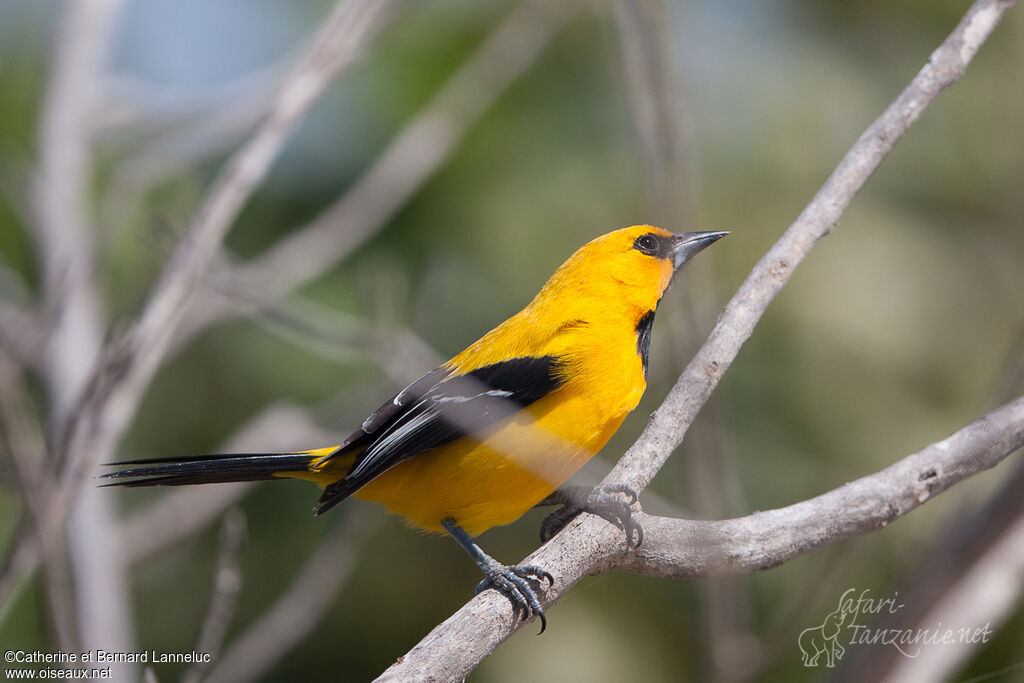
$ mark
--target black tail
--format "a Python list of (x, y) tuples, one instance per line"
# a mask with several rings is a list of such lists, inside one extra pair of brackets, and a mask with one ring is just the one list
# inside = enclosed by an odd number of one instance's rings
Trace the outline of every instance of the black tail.
[(115, 466), (131, 465), (135, 467), (102, 475), (102, 479), (111, 479), (103, 486), (126, 486), (135, 487), (144, 486), (181, 485), (266, 480), (307, 471), (312, 462), (321, 457), (310, 453), (267, 454), (253, 453), (249, 454), (229, 454), (200, 456), (186, 459), (161, 458), (136, 460), (118, 463), (106, 463)]

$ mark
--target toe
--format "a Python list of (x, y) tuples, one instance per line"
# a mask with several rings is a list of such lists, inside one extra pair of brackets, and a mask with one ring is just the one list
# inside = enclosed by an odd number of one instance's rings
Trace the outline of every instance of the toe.
[(555, 582), (551, 574), (539, 567), (531, 565), (520, 565), (506, 566), (496, 563), (485, 571), (486, 578), (477, 585), (477, 593), (488, 588), (492, 588), (506, 596), (513, 605), (514, 612), (524, 620), (533, 614), (541, 620), (541, 634), (546, 628), (546, 618), (536, 593), (530, 582), (534, 581), (539, 584), (546, 580), (549, 586)]

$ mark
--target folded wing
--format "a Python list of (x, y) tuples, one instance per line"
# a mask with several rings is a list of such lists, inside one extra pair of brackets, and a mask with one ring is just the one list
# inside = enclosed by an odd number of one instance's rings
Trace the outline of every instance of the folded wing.
[(353, 465), (344, 478), (327, 486), (319, 502), (318, 514), (322, 514), (386, 470), (405, 460), (468, 435), (475, 434), (521, 410), (561, 386), (564, 382), (558, 357), (553, 356), (515, 358), (479, 368), (465, 374), (453, 375), (443, 368), (432, 371), (408, 386), (364, 421), (362, 427), (350, 436), (342, 446), (314, 466), (319, 467), (332, 459), (358, 451)]

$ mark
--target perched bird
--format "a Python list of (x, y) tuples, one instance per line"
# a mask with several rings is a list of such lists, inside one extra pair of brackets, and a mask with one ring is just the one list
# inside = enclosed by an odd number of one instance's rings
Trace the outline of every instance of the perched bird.
[(132, 468), (105, 474), (109, 485), (140, 486), (196, 484), (286, 478), (309, 479), (324, 488), (316, 514), (323, 513), (351, 495), (383, 504), (415, 526), (430, 532), (446, 532), (468, 552), (485, 575), (477, 589), (494, 588), (505, 594), (524, 618), (535, 613), (545, 626), (544, 615), (531, 582), (554, 581), (549, 573), (536, 566), (504, 566), (489, 556), (470, 538), (494, 526), (511, 523), (540, 502), (568, 504), (541, 532), (546, 537), (582, 510), (592, 511), (615, 523), (639, 543), (643, 532), (629, 517), (629, 505), (619, 493), (635, 502), (636, 494), (622, 487), (584, 493), (560, 486), (604, 446), (639, 401), (645, 389), (651, 328), (656, 308), (680, 266), (727, 232), (673, 233), (642, 224), (611, 232), (584, 245), (556, 270), (533, 301), (450, 360), (410, 384), (373, 413), (341, 445), (291, 453), (210, 455), (186, 459), (152, 459), (118, 463)]

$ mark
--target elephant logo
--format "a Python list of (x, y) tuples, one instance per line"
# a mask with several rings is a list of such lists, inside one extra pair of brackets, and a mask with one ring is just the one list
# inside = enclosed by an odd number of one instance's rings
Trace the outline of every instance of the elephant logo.
[(845, 650), (838, 641), (847, 613), (840, 607), (828, 615), (821, 625), (805, 629), (798, 638), (798, 644), (802, 654), (802, 664), (807, 667), (817, 667), (822, 654), (825, 658), (825, 665), (830, 668), (834, 668), (837, 660), (845, 654)]

